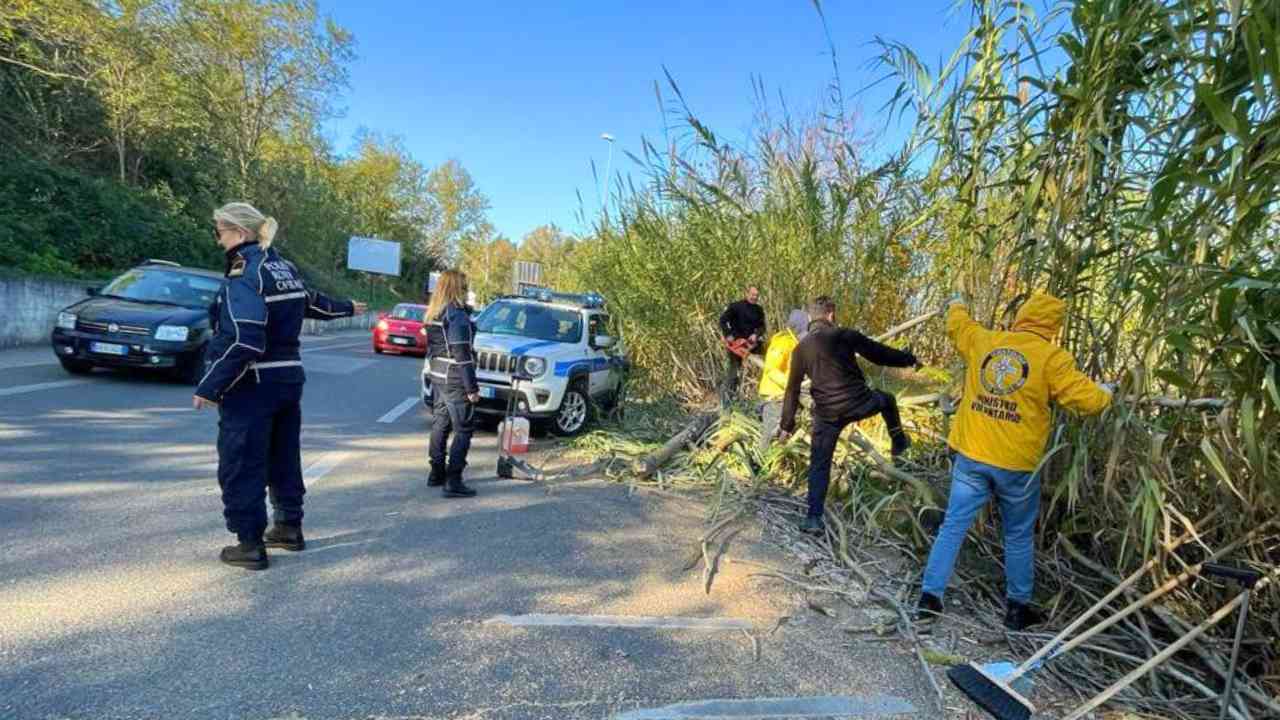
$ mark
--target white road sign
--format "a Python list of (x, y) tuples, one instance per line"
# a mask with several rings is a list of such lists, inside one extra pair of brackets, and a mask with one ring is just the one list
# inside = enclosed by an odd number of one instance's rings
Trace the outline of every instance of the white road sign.
[(401, 245), (397, 242), (354, 236), (349, 239), (348, 252), (348, 269), (395, 276), (400, 276), (400, 257)]

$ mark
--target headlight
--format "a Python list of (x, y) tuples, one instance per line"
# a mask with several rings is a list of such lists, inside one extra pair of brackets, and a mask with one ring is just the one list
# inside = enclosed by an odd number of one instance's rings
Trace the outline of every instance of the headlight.
[(380, 320), (376, 326), (378, 330), (383, 331), (387, 331), (388, 327), (388, 323), (384, 320)]
[(59, 312), (57, 319), (56, 326), (61, 329), (74, 330), (76, 326), (77, 317), (76, 314), (67, 312)]
[(547, 364), (543, 358), (535, 357), (525, 357), (523, 361), (525, 373), (532, 377), (538, 377), (546, 371)]
[(189, 336), (190, 328), (185, 326), (165, 325), (160, 325), (155, 332), (155, 339), (161, 341), (170, 341), (183, 342), (187, 340)]

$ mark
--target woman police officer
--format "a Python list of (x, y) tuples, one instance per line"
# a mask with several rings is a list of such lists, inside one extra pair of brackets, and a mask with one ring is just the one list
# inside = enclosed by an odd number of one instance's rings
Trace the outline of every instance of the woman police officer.
[[(443, 486), (444, 497), (472, 497), (477, 493), (464, 484), (462, 478), (474, 426), (475, 404), (480, 400), (474, 358), (474, 326), (465, 304), (468, 289), (466, 275), (456, 270), (448, 270), (441, 274), (426, 313), (427, 344), (433, 395), (433, 424), (429, 447), (430, 472), (428, 486)], [(449, 445), (449, 437), (452, 432), (453, 438)]]
[[(219, 410), (218, 472), (227, 529), (237, 535), (238, 544), (222, 548), (221, 562), (257, 571), (268, 567), (266, 546), (300, 551), (305, 545), (301, 530), (304, 487), (300, 459), (301, 399), (305, 376), (299, 354), (299, 338), (304, 318), (328, 320), (365, 312), (365, 303), (331, 299), (306, 287), (295, 266), (271, 247), (278, 223), (250, 205), (238, 202), (225, 205), (214, 212), (215, 238), (226, 254), (226, 278), (212, 310), (215, 333), (206, 350), (206, 371), (193, 396), (193, 408), (215, 407)], [(269, 488), (275, 523), (265, 535), (267, 520), (263, 497)]]

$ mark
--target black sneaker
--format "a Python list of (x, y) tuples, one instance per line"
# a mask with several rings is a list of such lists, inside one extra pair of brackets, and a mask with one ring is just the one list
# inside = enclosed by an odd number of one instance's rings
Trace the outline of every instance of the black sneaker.
[(1018, 631), (1044, 622), (1045, 618), (1043, 613), (1029, 605), (1015, 601), (1009, 600), (1005, 616), (1004, 623), (1009, 630)]
[(929, 624), (938, 621), (945, 610), (941, 599), (934, 595), (929, 593), (922, 593), (917, 608), (914, 620), (918, 623), (925, 624)]
[(271, 548), (277, 548), (295, 552), (305, 549), (305, 542), (300, 525), (293, 525), (281, 523), (275, 523), (264, 535), (265, 546)]
[(261, 543), (249, 543), (241, 542), (236, 545), (224, 547), (220, 554), (220, 560), (226, 564), (251, 570), (266, 570), (269, 564), (265, 546)]
[(891, 457), (896, 460), (908, 450), (912, 445), (910, 438), (905, 432), (892, 434), (891, 441)]
[(799, 528), (804, 533), (814, 535), (822, 535), (825, 531), (825, 525), (824, 520), (820, 517), (812, 517), (806, 516), (801, 522)]

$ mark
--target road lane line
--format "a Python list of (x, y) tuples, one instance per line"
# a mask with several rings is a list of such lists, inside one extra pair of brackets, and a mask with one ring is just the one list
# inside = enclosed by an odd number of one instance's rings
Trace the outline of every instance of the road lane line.
[(382, 416), (378, 421), (380, 423), (393, 423), (412, 408), (420, 403), (420, 399), (415, 396), (406, 399)]
[(499, 615), (484, 621), (484, 624), (504, 624), (512, 626), (614, 627), (680, 629), (719, 631), (740, 631), (753, 629), (751, 622), (743, 619), (718, 617), (708, 618), (589, 615), (545, 614), (526, 614), (524, 615)]
[(720, 699), (674, 704), (659, 708), (630, 711), (616, 716), (615, 720), (709, 720), (714, 719), (737, 720), (762, 720), (774, 718), (862, 718), (878, 716), (915, 714), (916, 710), (912, 704), (900, 697), (882, 695), (863, 698), (831, 696), (784, 698)]
[(33, 384), (0, 389), (0, 397), (10, 396), (42, 391), (71, 386), (86, 383), (87, 380), (67, 380)]
[(337, 452), (330, 452), (326, 454), (306, 468), (303, 474), (304, 480), (308, 485), (314, 485), (343, 461), (351, 453), (347, 452), (339, 451)]
[(326, 345), (318, 347), (302, 348), (299, 353), (319, 352), (322, 351), (346, 349), (358, 347), (371, 347), (371, 341), (365, 340), (357, 343), (351, 343), (330, 345)]

